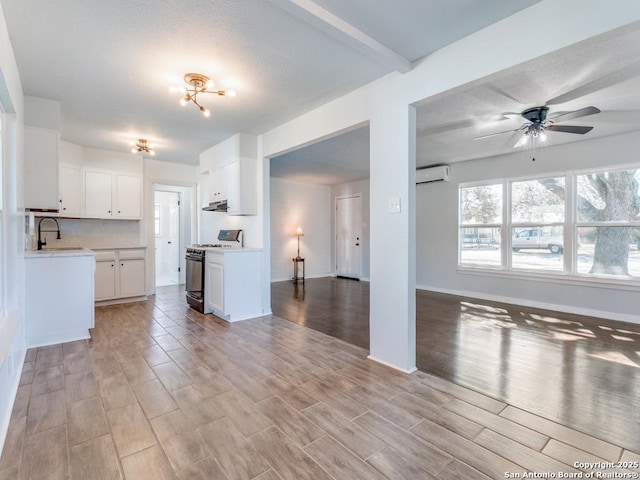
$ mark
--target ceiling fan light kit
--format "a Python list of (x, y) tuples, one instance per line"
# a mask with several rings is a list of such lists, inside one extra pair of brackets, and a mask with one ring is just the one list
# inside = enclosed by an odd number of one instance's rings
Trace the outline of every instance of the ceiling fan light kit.
[(184, 80), (187, 86), (180, 89), (184, 96), (180, 100), (179, 102), (181, 106), (185, 106), (190, 102), (194, 103), (205, 117), (210, 117), (211, 114), (209, 110), (198, 102), (198, 95), (204, 93), (209, 93), (221, 96), (235, 96), (235, 91), (231, 90), (214, 90), (215, 84), (208, 76), (197, 73), (188, 73), (184, 75)]

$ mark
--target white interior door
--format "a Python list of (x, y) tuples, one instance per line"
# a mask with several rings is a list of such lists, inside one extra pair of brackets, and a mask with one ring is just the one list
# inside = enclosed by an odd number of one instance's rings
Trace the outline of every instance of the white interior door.
[(361, 275), (361, 249), (362, 225), (361, 197), (359, 196), (342, 197), (336, 198), (336, 274), (340, 276), (359, 279)]
[(180, 192), (155, 191), (155, 230), (156, 285), (179, 284), (180, 260)]

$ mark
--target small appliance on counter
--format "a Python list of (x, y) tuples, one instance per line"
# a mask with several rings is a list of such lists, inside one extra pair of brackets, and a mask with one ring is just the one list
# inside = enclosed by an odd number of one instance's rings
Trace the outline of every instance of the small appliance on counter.
[(218, 236), (219, 243), (213, 244), (195, 244), (186, 248), (186, 299), (188, 304), (193, 308), (203, 314), (204, 312), (205, 272), (204, 266), (206, 251), (207, 249), (244, 248), (243, 230), (220, 230)]

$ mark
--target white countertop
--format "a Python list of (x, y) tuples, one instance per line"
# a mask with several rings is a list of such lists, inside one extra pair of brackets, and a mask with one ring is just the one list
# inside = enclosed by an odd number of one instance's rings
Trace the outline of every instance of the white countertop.
[(217, 253), (231, 253), (252, 252), (262, 252), (261, 248), (244, 247), (238, 248), (233, 247), (229, 248), (213, 247), (186, 247), (189, 248), (193, 248), (201, 250), (205, 250), (206, 252)]
[(25, 251), (25, 258), (40, 258), (63, 257), (91, 256), (95, 256), (95, 252), (91, 250), (84, 248), (62, 248), (58, 249), (48, 249), (29, 251)]
[(138, 245), (114, 245), (110, 246), (106, 245), (107, 246), (91, 247), (91, 250), (115, 250), (136, 249), (144, 249), (148, 248), (146, 246)]

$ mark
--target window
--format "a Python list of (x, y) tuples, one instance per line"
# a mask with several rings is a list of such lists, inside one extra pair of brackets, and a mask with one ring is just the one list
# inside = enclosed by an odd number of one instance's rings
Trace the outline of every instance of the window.
[(155, 236), (157, 237), (161, 235), (160, 211), (161, 207), (159, 203), (155, 203), (154, 206), (154, 226)]
[(528, 269), (562, 271), (564, 267), (563, 254), (564, 250), (563, 229), (565, 217), (565, 205), (564, 196), (557, 193), (565, 191), (565, 177), (560, 177), (520, 181), (514, 181), (510, 183), (511, 243), (511, 265), (513, 269)]
[(466, 187), (460, 188), (460, 215), (461, 219), (460, 232), (460, 264), (465, 265), (487, 267), (501, 267), (501, 249), (502, 205), (502, 184), (497, 184)]
[(533, 179), (511, 179), (486, 185), (460, 185), (459, 263), (462, 267), (557, 273), (594, 277), (630, 280), (640, 279), (640, 168), (628, 168), (573, 173)]
[(598, 274), (640, 278), (640, 169), (628, 169), (581, 174), (576, 177), (576, 214), (577, 272), (581, 274)]

